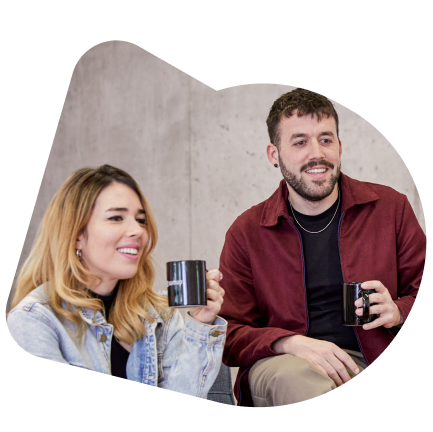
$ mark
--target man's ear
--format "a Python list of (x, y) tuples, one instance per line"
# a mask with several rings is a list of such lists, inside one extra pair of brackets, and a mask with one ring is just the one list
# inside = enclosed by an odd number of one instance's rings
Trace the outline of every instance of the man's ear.
[(273, 165), (277, 164), (277, 166), (279, 162), (278, 157), (278, 150), (276, 146), (274, 144), (270, 143), (267, 146), (266, 151), (268, 159), (271, 163)]
[(340, 139), (338, 139), (339, 141), (339, 148), (340, 146), (339, 151), (339, 155), (341, 159), (342, 151), (342, 144)]

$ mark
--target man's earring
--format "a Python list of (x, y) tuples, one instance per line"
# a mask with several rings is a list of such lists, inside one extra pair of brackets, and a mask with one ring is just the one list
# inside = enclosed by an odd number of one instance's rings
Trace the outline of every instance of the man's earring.
[(77, 257), (81, 260), (82, 255), (82, 251), (77, 249), (76, 248), (76, 253)]
[(278, 164), (274, 164), (274, 167), (277, 168), (278, 168)]

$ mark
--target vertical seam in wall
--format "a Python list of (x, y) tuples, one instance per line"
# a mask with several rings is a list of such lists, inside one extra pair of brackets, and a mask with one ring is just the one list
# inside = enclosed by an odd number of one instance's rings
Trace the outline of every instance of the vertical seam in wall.
[(192, 134), (191, 111), (191, 79), (187, 79), (188, 86), (187, 90), (188, 96), (188, 130), (189, 152), (189, 255), (190, 259), (193, 259), (192, 254), (192, 206), (193, 208), (192, 197)]

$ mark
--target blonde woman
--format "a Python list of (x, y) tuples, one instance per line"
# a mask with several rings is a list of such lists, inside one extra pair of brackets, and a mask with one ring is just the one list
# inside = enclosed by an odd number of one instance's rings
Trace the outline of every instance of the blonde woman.
[(167, 310), (167, 300), (153, 291), (154, 271), (151, 254), (157, 242), (157, 230), (150, 207), (135, 181), (125, 172), (107, 164), (96, 169), (84, 168), (72, 174), (54, 196), (46, 211), (35, 244), (21, 271), (11, 311), (8, 315), (8, 327), (15, 341), (25, 350), (40, 357), (205, 398), (218, 373), (226, 332), (226, 321), (216, 316), (223, 301), (224, 290), (218, 284), (222, 277), (217, 269), (207, 273), (208, 303), (206, 307), (191, 309), (184, 322), (178, 310)]

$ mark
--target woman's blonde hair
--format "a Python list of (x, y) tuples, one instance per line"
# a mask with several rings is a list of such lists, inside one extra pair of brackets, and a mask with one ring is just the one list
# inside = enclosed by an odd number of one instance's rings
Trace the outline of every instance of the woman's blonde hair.
[[(96, 311), (101, 309), (102, 301), (92, 297), (86, 288), (101, 279), (87, 270), (76, 254), (76, 241), (80, 234), (85, 230), (93, 210), (97, 197), (104, 188), (113, 183), (122, 183), (131, 188), (138, 195), (146, 216), (146, 227), (149, 237), (149, 241), (141, 256), (136, 275), (129, 279), (120, 281), (117, 296), (109, 314), (109, 321), (114, 327), (114, 335), (120, 340), (131, 345), (144, 336), (145, 332), (143, 318), (150, 322), (155, 320), (148, 314), (149, 304), (153, 305), (157, 312), (163, 315), (168, 303), (165, 298), (153, 292), (154, 272), (152, 253), (157, 241), (157, 230), (154, 218), (148, 203), (137, 184), (129, 174), (108, 164), (95, 169), (85, 168), (78, 170), (72, 174), (55, 194), (46, 211), (30, 254), (23, 266), (18, 279), (17, 288), (12, 307), (16, 305), (35, 288), (43, 284), (53, 308), (57, 314), (75, 322), (79, 339), (82, 335), (84, 322), (80, 313), (80, 308), (88, 308)], [(66, 308), (62, 306), (64, 300)]]

